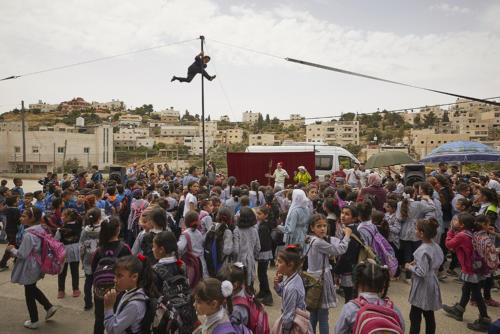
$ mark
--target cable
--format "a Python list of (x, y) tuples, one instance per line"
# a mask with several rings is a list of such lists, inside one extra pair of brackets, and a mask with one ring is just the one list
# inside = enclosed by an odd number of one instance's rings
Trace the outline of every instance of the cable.
[(175, 42), (160, 45), (138, 50), (131, 51), (109, 56), (102, 57), (80, 62), (51, 68), (47, 69), (18, 75), (14, 75), (1, 79), (0, 81), (3, 81), (12, 79), (16, 79), (20, 77), (34, 75), (54, 71), (86, 64), (102, 61), (124, 56), (129, 55), (145, 52), (174, 45), (186, 43), (191, 41), (198, 40), (197, 39), (192, 39)]
[[(217, 77), (217, 82), (218, 82), (221, 89), (228, 105), (231, 115), (234, 116), (233, 109), (230, 101), (222, 84), (222, 80), (219, 78), (221, 77)], [(214, 67), (214, 71), (217, 76), (217, 74), (218, 72), (215, 65), (215, 61), (214, 63), (211, 59), (212, 65)], [(204, 41), (205, 49), (206, 47), (208, 54), (209, 52), (207, 46), (206, 39)]]

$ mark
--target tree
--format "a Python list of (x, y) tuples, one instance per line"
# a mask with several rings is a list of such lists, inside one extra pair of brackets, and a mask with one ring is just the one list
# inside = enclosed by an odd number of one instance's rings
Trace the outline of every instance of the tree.
[(263, 118), (261, 113), (259, 113), (257, 124), (257, 128), (258, 130), (262, 130), (264, 122)]
[(133, 110), (133, 114), (134, 113), (141, 116), (148, 115), (154, 112), (153, 107), (153, 105), (151, 104), (147, 105), (145, 103), (142, 107), (138, 107)]
[(422, 126), (421, 119), (420, 115), (416, 115), (414, 118), (414, 123), (417, 128)]
[(361, 146), (359, 145), (352, 144), (348, 144), (342, 147), (351, 153), (355, 156), (356, 156), (360, 153), (361, 149)]
[(446, 123), (450, 122), (449, 118), (448, 111), (444, 111), (442, 119), (443, 124), (444, 123)]
[(429, 127), (437, 123), (438, 119), (434, 112), (432, 110), (431, 112), (424, 116), (424, 126)]
[(113, 115), (112, 121), (114, 122), (118, 121), (121, 115), (121, 113), (117, 113)]
[(268, 126), (269, 124), (270, 126), (271, 122), (269, 114), (266, 114), (265, 122)]
[(356, 116), (356, 114), (351, 112), (352, 113), (348, 113), (342, 114), (339, 120), (342, 121), (353, 121)]
[(274, 117), (271, 122), (273, 125), (277, 125), (280, 124), (280, 120), (276, 117)]
[(196, 118), (194, 116), (190, 115), (189, 111), (187, 109), (181, 119), (181, 122), (192, 121), (196, 121)]
[(159, 120), (161, 119), (160, 115), (156, 113), (151, 113), (153, 114), (150, 114), (151, 119), (154, 120)]
[(199, 114), (195, 114), (194, 118), (195, 118), (196, 121), (200, 121), (200, 115)]
[(166, 144), (162, 142), (158, 142), (160, 143), (156, 143), (155, 146), (157, 149), (164, 149), (166, 148)]
[(207, 121), (211, 121), (210, 116), (209, 114), (208, 117), (206, 119)]
[(73, 169), (77, 169), (81, 168), (79, 160), (77, 158), (73, 158), (65, 161), (63, 165), (63, 171), (68, 173), (72, 171)]

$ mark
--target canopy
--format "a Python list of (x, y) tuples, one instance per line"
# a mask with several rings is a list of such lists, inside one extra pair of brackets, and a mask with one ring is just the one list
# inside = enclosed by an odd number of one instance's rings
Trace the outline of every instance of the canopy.
[(495, 150), (489, 146), (478, 142), (466, 141), (457, 141), (444, 144), (438, 147), (420, 161), (422, 163), (458, 162), (465, 163), (500, 162), (500, 151)]
[(369, 158), (366, 163), (365, 166), (366, 169), (397, 165), (408, 164), (413, 164), (417, 162), (407, 154), (403, 152), (393, 151), (385, 151), (387, 152), (382, 152), (374, 155)]

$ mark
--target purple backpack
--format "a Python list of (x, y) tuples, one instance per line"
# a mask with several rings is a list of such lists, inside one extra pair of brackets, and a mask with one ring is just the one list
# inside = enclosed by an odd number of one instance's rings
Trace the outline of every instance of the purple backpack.
[(34, 257), (40, 265), (40, 269), (42, 274), (58, 275), (61, 271), (62, 267), (65, 263), (65, 259), (66, 251), (63, 243), (58, 241), (54, 239), (53, 235), (49, 232), (45, 231), (41, 233), (33, 230), (29, 230), (28, 233), (31, 233), (41, 238), (42, 239), (41, 258), (40, 258), (32, 251), (30, 255)]
[(238, 322), (231, 318), (231, 322), (225, 322), (218, 325), (212, 332), (212, 334), (252, 334), (252, 332), (244, 325)]
[(362, 226), (361, 229), (365, 229), (371, 234), (372, 238), (372, 245), (370, 245), (374, 251), (382, 261), (383, 264), (387, 266), (390, 272), (391, 277), (394, 277), (398, 267), (398, 262), (396, 258), (394, 250), (387, 240), (380, 234), (375, 226)]

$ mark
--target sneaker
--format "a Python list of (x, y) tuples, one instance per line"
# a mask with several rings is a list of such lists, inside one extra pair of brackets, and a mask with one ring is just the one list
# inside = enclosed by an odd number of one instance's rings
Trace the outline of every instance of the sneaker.
[(451, 276), (455, 277), (458, 276), (458, 273), (455, 271), (451, 269), (449, 269), (445, 272), (450, 276)]
[(458, 304), (453, 305), (455, 306), (451, 306), (443, 305), (443, 310), (447, 313), (445, 314), (453, 318), (458, 321), (462, 321), (463, 319), (463, 314), (465, 310)]
[(488, 299), (490, 300), (485, 300), (486, 305), (494, 307), (499, 307), (500, 305), (500, 303), (492, 299)]
[(58, 309), (58, 307), (54, 306), (53, 306), (48, 310), (47, 311), (46, 315), (45, 320), (49, 320), (56, 312)]
[(9, 267), (7, 266), (4, 266), (0, 267), (0, 272), (6, 271)]
[(31, 320), (28, 320), (24, 322), (24, 327), (31, 329), (37, 329), (39, 327), (39, 323), (38, 321), (36, 322), (31, 322)]
[(171, 82), (175, 81), (177, 79), (176, 76), (173, 76), (171, 80)]
[(272, 294), (268, 294), (267, 296), (263, 297), (262, 302), (265, 306), (272, 306), (273, 304), (273, 299)]
[(73, 290), (73, 292), (72, 296), (75, 297), (79, 297), (81, 295), (81, 291), (79, 290)]
[(484, 332), (488, 332), (489, 327), (491, 322), (491, 319), (488, 317), (482, 317), (484, 318), (480, 318), (472, 323), (468, 323), (467, 326), (470, 329), (475, 331)]
[(404, 281), (406, 284), (411, 284), (411, 279), (405, 278)]
[(93, 308), (93, 304), (89, 304), (91, 305), (85, 305), (84, 308), (85, 311), (91, 310)]
[(58, 291), (57, 298), (60, 299), (65, 297), (65, 292), (63, 291)]
[(494, 292), (498, 292), (500, 290), (498, 288), (494, 287), (490, 289), (492, 290), (490, 291)]

